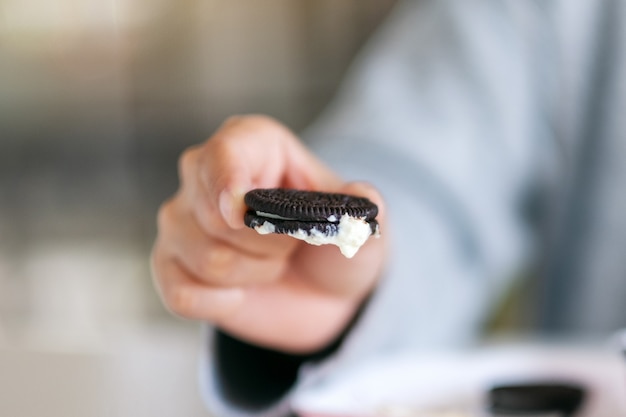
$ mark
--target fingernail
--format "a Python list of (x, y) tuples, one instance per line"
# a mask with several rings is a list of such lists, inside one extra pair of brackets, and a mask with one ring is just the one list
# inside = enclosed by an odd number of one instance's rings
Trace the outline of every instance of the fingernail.
[(225, 190), (220, 194), (219, 201), (219, 206), (220, 212), (223, 218), (228, 225), (231, 226), (233, 214), (232, 215), (233, 209), (233, 197), (231, 193)]

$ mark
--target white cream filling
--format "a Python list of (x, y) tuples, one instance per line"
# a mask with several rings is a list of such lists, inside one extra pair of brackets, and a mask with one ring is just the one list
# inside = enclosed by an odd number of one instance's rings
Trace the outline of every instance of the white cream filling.
[[(339, 221), (337, 234), (328, 237), (318, 230), (311, 230), (310, 234), (301, 229), (287, 234), (292, 237), (306, 242), (312, 245), (317, 245), (332, 244), (338, 246), (342, 254), (348, 258), (352, 258), (366, 241), (372, 233), (370, 225), (363, 218), (357, 218), (344, 214)], [(254, 228), (260, 234), (267, 234), (275, 232), (275, 225), (267, 220), (261, 225)], [(378, 230), (376, 230), (375, 237), (378, 237)]]
[(268, 221), (265, 221), (262, 225), (258, 226), (255, 227), (255, 229), (258, 233), (262, 235), (274, 233), (276, 228), (274, 224)]
[[(273, 219), (284, 220), (295, 221), (298, 219), (285, 217), (276, 214), (264, 212), (262, 211), (255, 211), (256, 215), (261, 217)], [(327, 221), (333, 223), (338, 221), (338, 218), (334, 215), (330, 215), (327, 219)]]
[(260, 211), (256, 211), (256, 213), (258, 216), (268, 218), (282, 220), (297, 220), (294, 218), (289, 218), (274, 214)]

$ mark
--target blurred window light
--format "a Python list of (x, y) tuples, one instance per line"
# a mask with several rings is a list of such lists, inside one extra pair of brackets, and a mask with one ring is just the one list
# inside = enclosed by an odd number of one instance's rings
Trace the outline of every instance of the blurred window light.
[[(72, 77), (89, 75), (93, 77), (110, 72), (111, 67), (116, 67), (123, 63), (133, 45), (133, 37), (138, 29), (167, 13), (167, 2), (163, 0), (155, 0), (151, 2), (143, 0), (0, 0), (0, 47), (9, 63), (13, 57), (18, 59), (14, 61), (14, 66), (27, 64), (32, 71), (51, 71)], [(18, 72), (15, 76), (21, 78)], [(19, 88), (28, 88), (23, 85)]]
[(162, 13), (166, 4), (165, 0), (155, 0), (150, 2), (142, 0), (107, 0), (103, 1), (93, 0), (2, 0), (0, 4), (0, 35), (3, 41), (14, 39), (23, 40), (29, 36), (38, 34), (69, 35), (76, 36), (106, 34), (139, 26), (151, 21)]
[(33, 0), (5, 0), (0, 7), (2, 11), (3, 31), (11, 32), (16, 31), (20, 32), (43, 31), (82, 31), (86, 29), (92, 31), (109, 30), (118, 26), (124, 19), (125, 10), (122, 9), (126, 3), (117, 1), (69, 0), (41, 1)]

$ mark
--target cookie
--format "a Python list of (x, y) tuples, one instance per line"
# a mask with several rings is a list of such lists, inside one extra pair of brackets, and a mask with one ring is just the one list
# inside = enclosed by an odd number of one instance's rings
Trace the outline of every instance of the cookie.
[(521, 415), (573, 415), (580, 407), (584, 401), (586, 392), (584, 386), (568, 381), (553, 381), (527, 381), (523, 383), (497, 386), (490, 389), (488, 396), (489, 408), (494, 414)]
[(278, 188), (271, 189), (255, 189), (245, 195), (244, 200), (248, 208), (244, 218), (245, 224), (261, 234), (276, 233), (288, 235), (314, 245), (333, 244), (338, 246), (344, 256), (351, 258), (371, 235), (378, 237), (379, 233), (378, 223), (375, 218), (378, 213), (378, 207), (366, 198), (343, 194)]

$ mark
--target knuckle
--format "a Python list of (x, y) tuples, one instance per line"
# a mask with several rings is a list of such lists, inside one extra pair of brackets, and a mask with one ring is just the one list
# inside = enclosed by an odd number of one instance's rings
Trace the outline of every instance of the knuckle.
[[(208, 141), (206, 145), (206, 162), (208, 166), (214, 166), (213, 175), (216, 175), (217, 167), (227, 166), (229, 162), (237, 158), (240, 153), (240, 144), (236, 134), (233, 134), (233, 130), (229, 129), (223, 129), (219, 132)], [(205, 177), (206, 183), (211, 184), (212, 182)], [(200, 172), (200, 175), (204, 174), (206, 172)]]
[(168, 309), (173, 313), (180, 316), (187, 317), (192, 316), (195, 309), (196, 301), (195, 303), (196, 297), (193, 291), (185, 287), (176, 287), (165, 293), (164, 303)]
[(232, 274), (236, 264), (235, 259), (235, 254), (233, 250), (225, 247), (217, 247), (209, 251), (203, 266), (202, 267), (204, 276), (216, 281), (226, 281)]
[(261, 114), (250, 114), (245, 117), (245, 121), (251, 124), (257, 125), (276, 126), (282, 126), (276, 119), (270, 116)]
[(232, 127), (240, 124), (246, 120), (248, 116), (242, 115), (232, 115), (224, 120), (223, 124), (222, 122), (222, 127)]
[(232, 116), (226, 119), (222, 126), (224, 129), (231, 130), (229, 129), (238, 130), (251, 130), (255, 131), (264, 130), (269, 130), (282, 131), (286, 130), (285, 126), (271, 116), (260, 114), (249, 114), (245, 115), (238, 115)]
[(270, 116), (262, 114), (251, 113), (249, 114), (241, 114), (233, 115), (224, 120), (223, 127), (231, 127), (235, 126), (255, 124), (280, 125), (280, 123), (274, 118)]
[(266, 284), (273, 283), (279, 281), (284, 274), (288, 266), (287, 262), (281, 259), (268, 259), (258, 264), (255, 269), (256, 275), (259, 282), (268, 283)]
[(216, 160), (223, 162), (231, 161), (238, 156), (240, 150), (239, 148), (240, 144), (229, 135), (223, 135), (217, 138), (213, 144), (214, 148), (211, 150)]
[(181, 154), (178, 159), (178, 174), (180, 179), (183, 180), (187, 179), (191, 176), (197, 161), (199, 150), (198, 146), (194, 146), (184, 150)]
[(174, 220), (175, 215), (174, 202), (174, 198), (170, 198), (163, 203), (159, 208), (157, 215), (157, 229), (161, 232), (167, 229)]

